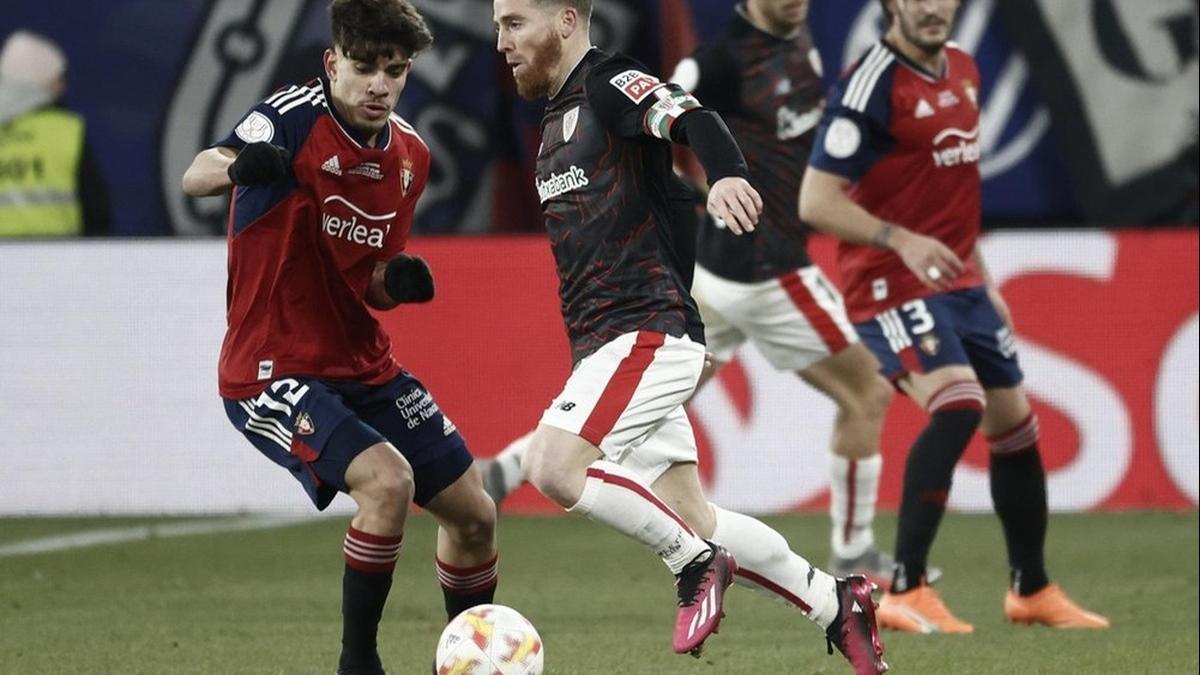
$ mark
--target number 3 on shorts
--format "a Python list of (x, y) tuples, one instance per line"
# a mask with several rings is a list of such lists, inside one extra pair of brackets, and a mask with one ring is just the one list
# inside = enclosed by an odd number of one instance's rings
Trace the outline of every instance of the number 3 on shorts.
[[(913, 337), (922, 335), (929, 332), (934, 328), (935, 322), (924, 300), (918, 299), (905, 303), (897, 308), (889, 309), (877, 315), (876, 320), (893, 353), (899, 353), (913, 345)], [(905, 319), (901, 317), (901, 311), (907, 315), (907, 329)]]
[(902, 304), (901, 309), (907, 313), (911, 334), (917, 335), (929, 332), (934, 326), (934, 319), (927, 307), (924, 299), (918, 299)]

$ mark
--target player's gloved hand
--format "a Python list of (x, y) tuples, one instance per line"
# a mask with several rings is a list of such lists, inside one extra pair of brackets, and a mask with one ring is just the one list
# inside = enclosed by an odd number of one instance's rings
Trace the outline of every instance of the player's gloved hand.
[(434, 295), (434, 287), (433, 278), (428, 264), (420, 257), (400, 254), (387, 262), (384, 278), (384, 287), (388, 295), (397, 303), (422, 303), (431, 300)]
[(235, 160), (226, 171), (234, 185), (266, 185), (281, 179), (287, 172), (291, 159), (291, 154), (287, 149), (265, 142), (254, 142), (243, 147)]

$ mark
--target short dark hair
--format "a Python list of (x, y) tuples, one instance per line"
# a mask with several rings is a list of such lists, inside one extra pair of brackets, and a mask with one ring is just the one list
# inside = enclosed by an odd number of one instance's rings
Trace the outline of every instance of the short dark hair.
[(424, 19), (416, 10), (409, 0), (331, 0), (329, 7), (332, 36), (334, 45), (356, 61), (373, 62), (381, 56), (390, 58), (398, 49), (410, 58), (429, 47), (433, 42), (433, 36)]
[(586, 20), (590, 20), (592, 9), (592, 0), (535, 0), (536, 4), (543, 7), (547, 5), (568, 6), (573, 8)]
[(879, 0), (883, 13), (886, 22), (890, 25), (892, 18), (892, 14), (888, 7), (889, 0)]

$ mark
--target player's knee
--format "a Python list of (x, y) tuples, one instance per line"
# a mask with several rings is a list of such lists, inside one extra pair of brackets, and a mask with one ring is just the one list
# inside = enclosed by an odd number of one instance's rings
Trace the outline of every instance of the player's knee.
[(544, 461), (527, 462), (524, 466), (527, 481), (545, 496), (565, 506), (570, 506), (572, 501), (567, 486), (566, 476), (562, 466), (549, 458)]
[(894, 393), (894, 389), (890, 383), (880, 375), (871, 379), (870, 386), (864, 387), (860, 396), (862, 413), (865, 418), (873, 420), (882, 418), (891, 403)]
[(568, 474), (566, 465), (541, 442), (535, 437), (523, 459), (522, 468), (525, 474), (525, 479), (544, 495), (560, 504), (568, 507), (573, 503), (568, 488)]
[(840, 413), (853, 424), (877, 424), (882, 420), (893, 397), (893, 387), (881, 376), (875, 376), (852, 388), (850, 395), (843, 400), (839, 400)]
[(460, 547), (470, 549), (486, 547), (491, 545), (495, 537), (497, 517), (495, 507), (490, 499), (483, 499), (479, 507), (458, 522), (450, 524), (447, 530), (452, 540)]
[(376, 473), (362, 491), (370, 503), (370, 507), (380, 516), (391, 519), (402, 519), (414, 494), (414, 482), (411, 467), (405, 462), (399, 462), (382, 471)]

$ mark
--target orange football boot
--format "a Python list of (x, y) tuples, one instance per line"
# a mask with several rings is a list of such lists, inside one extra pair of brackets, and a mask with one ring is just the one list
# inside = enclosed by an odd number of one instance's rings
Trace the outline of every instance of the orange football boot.
[(1068, 597), (1057, 584), (1052, 584), (1029, 596), (1020, 596), (1010, 589), (1007, 593), (1004, 602), (1005, 615), (1009, 622), (1028, 624), (1040, 623), (1054, 628), (1073, 629), (1106, 629), (1111, 625), (1108, 619), (1100, 615), (1081, 608)]
[(927, 585), (922, 585), (902, 593), (884, 593), (876, 612), (877, 623), (881, 627), (909, 633), (946, 633), (965, 634), (974, 632), (974, 627), (952, 615), (935, 590)]

